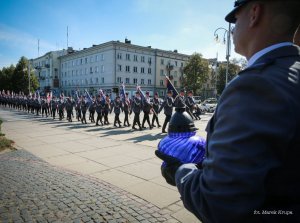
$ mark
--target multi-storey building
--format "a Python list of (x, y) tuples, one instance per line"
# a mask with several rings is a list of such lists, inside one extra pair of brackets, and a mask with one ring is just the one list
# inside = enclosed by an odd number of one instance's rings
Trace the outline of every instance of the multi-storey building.
[[(51, 51), (42, 56), (39, 57), (31, 60), (30, 61), (31, 68), (33, 68), (34, 72), (37, 77), (39, 82), (39, 86), (41, 91), (49, 91), (51, 90), (55, 92), (55, 91), (59, 91), (59, 75), (60, 61), (58, 58), (68, 53), (68, 51), (64, 50), (59, 50), (61, 51)], [(70, 52), (71, 48), (69, 51)]]
[(156, 84), (155, 82), (156, 87), (155, 90), (160, 93), (159, 94), (160, 96), (164, 96), (166, 89), (165, 76), (168, 76), (172, 82), (175, 88), (179, 89), (182, 87), (183, 73), (183, 69), (187, 62), (189, 58), (189, 56), (184, 54), (180, 54), (177, 50), (171, 51), (166, 51), (157, 49), (156, 52), (155, 62), (156, 64)]
[[(99, 89), (103, 90), (114, 98), (123, 82), (126, 87), (126, 91), (130, 96), (135, 94), (137, 84), (144, 91), (149, 91), (151, 96), (156, 92), (159, 92), (160, 96), (164, 96), (166, 90), (165, 81), (165, 75), (169, 76), (176, 88), (181, 88), (181, 78), (183, 74), (183, 67), (190, 56), (181, 54), (176, 51), (167, 51), (151, 48), (151, 46), (145, 47), (132, 44), (126, 38), (124, 43), (119, 41), (112, 41), (97, 45), (78, 51), (74, 51), (70, 49), (66, 53), (62, 53), (57, 59), (59, 66), (55, 68), (54, 78), (59, 81), (59, 89), (66, 95), (73, 95), (76, 89), (81, 93), (86, 90), (95, 95)], [(36, 69), (38, 77), (45, 77), (46, 83), (43, 83), (44, 78), (39, 78), (42, 91), (45, 86), (55, 87), (58, 85), (50, 85), (49, 79), (51, 75), (46, 72), (47, 67), (42, 64), (42, 58), (33, 59), (35, 65), (43, 68)], [(54, 54), (54, 52), (49, 52), (44, 56)], [(42, 71), (47, 73), (40, 74)]]

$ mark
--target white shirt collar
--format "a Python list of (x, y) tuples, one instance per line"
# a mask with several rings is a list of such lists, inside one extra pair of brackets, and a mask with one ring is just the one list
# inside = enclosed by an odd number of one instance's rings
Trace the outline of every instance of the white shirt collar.
[(284, 46), (289, 46), (294, 44), (290, 42), (283, 42), (281, 43), (275, 44), (263, 49), (264, 50), (259, 51), (252, 56), (248, 61), (248, 63), (247, 67), (249, 67), (253, 65), (258, 59), (267, 53), (273, 50)]

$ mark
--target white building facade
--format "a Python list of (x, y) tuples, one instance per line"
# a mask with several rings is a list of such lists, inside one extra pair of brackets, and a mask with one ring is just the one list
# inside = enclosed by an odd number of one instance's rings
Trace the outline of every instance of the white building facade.
[[(176, 88), (181, 88), (181, 78), (183, 74), (183, 68), (189, 58), (189, 55), (180, 54), (175, 51), (167, 51), (130, 44), (132, 43), (126, 39), (124, 43), (117, 41), (112, 41), (97, 45), (78, 51), (68, 50), (68, 53), (63, 54), (57, 58), (58, 65), (55, 69), (54, 77), (59, 81), (59, 91), (64, 93), (67, 96), (73, 96), (76, 89), (82, 94), (86, 89), (90, 94), (95, 95), (100, 88), (113, 98), (117, 95), (122, 82), (126, 89), (130, 96), (134, 95), (138, 84), (144, 92), (149, 91), (152, 97), (154, 92), (158, 92), (160, 96), (164, 96), (166, 91), (165, 79), (165, 75), (169, 76)], [(50, 79), (46, 69), (40, 69), (38, 76), (45, 77), (45, 79), (39, 78), (41, 89), (45, 86), (56, 87), (49, 83)], [(42, 61), (41, 58), (36, 58), (33, 63), (38, 64)], [(47, 55), (54, 52), (49, 52)], [(46, 81), (45, 85), (43, 81)]]
[(61, 50), (59, 51), (53, 51), (49, 52), (44, 55), (34, 59), (30, 60), (30, 65), (38, 79), (39, 83), (39, 87), (40, 91), (45, 92), (52, 90), (53, 91), (59, 91), (60, 86), (59, 85), (59, 78), (60, 62), (59, 57), (64, 55), (67, 54), (67, 50)]

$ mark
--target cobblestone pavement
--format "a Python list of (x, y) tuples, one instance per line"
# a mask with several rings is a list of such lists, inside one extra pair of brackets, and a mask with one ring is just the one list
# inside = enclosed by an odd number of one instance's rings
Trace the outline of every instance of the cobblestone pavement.
[(170, 213), (160, 209), (152, 204), (114, 186), (103, 181), (60, 168), (55, 167), (51, 165), (23, 150), (19, 150), (0, 154), (0, 222), (87, 222), (171, 222), (178, 222), (170, 216)]

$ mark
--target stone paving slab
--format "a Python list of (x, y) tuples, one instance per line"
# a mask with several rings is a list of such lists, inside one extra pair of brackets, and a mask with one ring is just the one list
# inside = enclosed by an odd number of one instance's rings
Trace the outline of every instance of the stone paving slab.
[(0, 181), (1, 185), (0, 190), (0, 222), (106, 222), (178, 222), (178, 221), (170, 215), (170, 211), (160, 213), (160, 209), (156, 206), (138, 197), (105, 182), (52, 166), (37, 158), (31, 154), (23, 150), (19, 150), (5, 153), (0, 155)]

